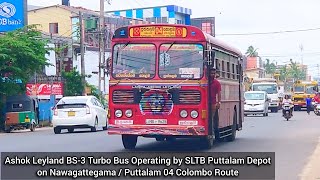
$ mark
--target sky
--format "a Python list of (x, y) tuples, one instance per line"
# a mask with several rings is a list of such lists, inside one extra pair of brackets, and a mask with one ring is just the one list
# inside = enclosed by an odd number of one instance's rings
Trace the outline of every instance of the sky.
[[(109, 11), (125, 9), (148, 7), (164, 5), (176, 5), (192, 9), (192, 13), (191, 18), (202, 17), (216, 17), (216, 37), (237, 48), (245, 55), (247, 48), (251, 45), (258, 49), (258, 53), (264, 60), (267, 58), (273, 62), (279, 64), (288, 63), (289, 59), (308, 65), (310, 75), (315, 76), (320, 75), (320, 70), (317, 66), (320, 62), (320, 0), (268, 0), (263, 1), (257, 0), (111, 0), (111, 5), (105, 2), (105, 11)], [(99, 10), (100, 6), (100, 0), (70, 0), (71, 6), (81, 6), (90, 9)], [(28, 0), (29, 5), (47, 6), (52, 5), (61, 4), (61, 0)], [(284, 31), (295, 31), (297, 30), (304, 30), (302, 31), (285, 33)], [(266, 33), (268, 34), (252, 34), (254, 33)], [(270, 32), (282, 32), (280, 33), (269, 33)]]

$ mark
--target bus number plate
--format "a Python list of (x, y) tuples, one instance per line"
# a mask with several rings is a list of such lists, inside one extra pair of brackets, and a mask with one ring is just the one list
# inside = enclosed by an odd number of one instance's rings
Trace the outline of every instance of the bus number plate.
[(167, 124), (167, 120), (165, 119), (146, 119), (146, 124)]

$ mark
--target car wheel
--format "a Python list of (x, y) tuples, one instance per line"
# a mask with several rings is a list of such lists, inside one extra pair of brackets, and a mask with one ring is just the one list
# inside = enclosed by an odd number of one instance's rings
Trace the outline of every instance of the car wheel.
[(61, 132), (61, 128), (55, 127), (54, 130), (55, 135), (56, 134), (60, 134)]
[(74, 128), (68, 128), (68, 132), (71, 133), (75, 132), (74, 131)]
[(91, 127), (91, 131), (94, 132), (98, 131), (97, 130), (98, 124), (98, 118), (96, 116), (95, 123), (94, 127)]

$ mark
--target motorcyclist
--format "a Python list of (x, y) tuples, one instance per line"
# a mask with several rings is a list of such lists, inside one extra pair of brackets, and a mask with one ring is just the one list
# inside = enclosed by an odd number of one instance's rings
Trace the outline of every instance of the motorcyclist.
[[(293, 103), (291, 99), (290, 100), (289, 95), (285, 95), (284, 100), (283, 98), (282, 105), (286, 104), (284, 103), (289, 103), (290, 105), (290, 115), (292, 116), (293, 115), (292, 111), (293, 113)], [(283, 110), (283, 116), (285, 114), (285, 110), (283, 108), (282, 112)]]
[(320, 104), (320, 93), (316, 93), (316, 95), (313, 100), (315, 100), (313, 101), (317, 104)]

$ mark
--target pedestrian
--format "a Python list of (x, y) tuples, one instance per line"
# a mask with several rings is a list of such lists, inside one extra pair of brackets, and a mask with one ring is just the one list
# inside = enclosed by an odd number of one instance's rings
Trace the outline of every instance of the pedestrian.
[(212, 79), (211, 84), (211, 101), (212, 107), (213, 119), (215, 116), (217, 111), (220, 107), (221, 103), (221, 85), (219, 81), (218, 81), (216, 77), (217, 77), (216, 69), (211, 69), (210, 74), (210, 78)]
[(310, 115), (311, 108), (312, 104), (312, 97), (311, 99), (309, 94), (306, 99), (307, 113)]

